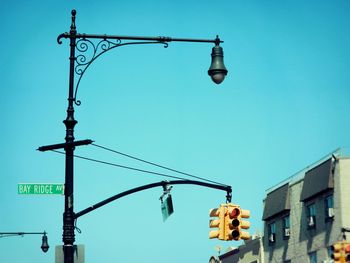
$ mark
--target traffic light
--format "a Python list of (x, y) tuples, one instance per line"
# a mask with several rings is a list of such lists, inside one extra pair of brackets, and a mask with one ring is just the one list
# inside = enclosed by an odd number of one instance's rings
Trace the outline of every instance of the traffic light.
[(213, 217), (217, 219), (211, 219), (209, 222), (209, 227), (212, 228), (218, 228), (215, 230), (211, 230), (209, 233), (209, 237), (210, 239), (215, 238), (217, 238), (221, 240), (224, 240), (225, 234), (225, 225), (224, 223), (226, 211), (226, 207), (222, 205), (221, 204), (219, 208), (211, 209), (210, 212), (210, 217)]
[(250, 211), (241, 209), (239, 205), (228, 203), (226, 204), (221, 204), (219, 208), (217, 208), (210, 210), (210, 217), (214, 217), (216, 219), (211, 219), (209, 223), (209, 228), (218, 228), (215, 230), (211, 230), (209, 233), (209, 238), (216, 238), (227, 241), (234, 240), (246, 240), (250, 239), (250, 233), (241, 230), (250, 228), (250, 222), (242, 219), (250, 218)]
[(344, 258), (346, 263), (350, 262), (350, 243), (348, 242), (344, 242)]
[(332, 253), (331, 257), (332, 257), (334, 263), (342, 263), (346, 262), (344, 260), (343, 250), (344, 250), (343, 242), (339, 241), (340, 242), (337, 242), (331, 246)]
[(227, 204), (227, 212), (225, 215), (225, 240), (239, 240), (241, 239), (246, 240), (250, 239), (250, 235), (247, 231), (242, 231), (242, 229), (249, 229), (250, 225), (250, 222), (241, 219), (244, 218), (249, 218), (250, 216), (250, 211), (241, 209), (240, 206), (232, 204)]

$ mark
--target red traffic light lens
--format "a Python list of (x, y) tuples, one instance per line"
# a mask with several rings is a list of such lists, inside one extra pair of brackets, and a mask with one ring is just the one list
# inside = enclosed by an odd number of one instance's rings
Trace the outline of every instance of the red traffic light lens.
[(240, 214), (240, 209), (236, 207), (237, 208), (233, 208), (230, 213), (230, 218), (238, 217)]
[(346, 245), (345, 245), (344, 249), (346, 253), (350, 253), (350, 244)]

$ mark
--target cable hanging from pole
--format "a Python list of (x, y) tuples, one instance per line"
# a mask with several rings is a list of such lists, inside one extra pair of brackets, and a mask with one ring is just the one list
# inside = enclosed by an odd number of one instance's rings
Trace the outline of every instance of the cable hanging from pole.
[[(145, 173), (171, 178), (173, 179), (188, 180), (190, 180), (182, 177), (161, 173), (147, 170), (132, 167), (118, 164), (110, 162), (99, 160), (91, 158), (78, 155), (72, 155), (76, 158), (98, 163), (102, 164), (116, 167), (135, 171)], [(123, 153), (92, 143), (93, 146), (109, 151), (113, 152), (113, 153), (122, 155), (129, 158), (133, 159), (164, 169), (177, 173), (185, 175), (194, 178), (204, 181), (223, 186), (227, 186), (227, 185), (210, 180), (183, 172), (170, 168), (151, 162), (142, 159)], [(57, 150), (51, 150), (54, 152), (62, 154), (66, 154), (65, 153)]]
[[(73, 157), (89, 161), (103, 164), (107, 165), (131, 170), (139, 172), (147, 173), (160, 176), (165, 177), (176, 179), (184, 180), (188, 180), (188, 179), (180, 177), (170, 175), (156, 172), (150, 171), (132, 167), (121, 165), (109, 162), (103, 161), (82, 156), (78, 155), (73, 155)], [(51, 150), (54, 152), (59, 153), (64, 155), (66, 153), (59, 151), (55, 150)]]
[(204, 181), (216, 184), (225, 186), (226, 185), (212, 180), (211, 180), (201, 177), (193, 175), (188, 173), (182, 172), (178, 170), (161, 165), (143, 159), (127, 154), (108, 148), (94, 143), (91, 144), (91, 145), (104, 150), (109, 151), (113, 153), (121, 155), (144, 163), (151, 165), (167, 170), (184, 175), (194, 178)]

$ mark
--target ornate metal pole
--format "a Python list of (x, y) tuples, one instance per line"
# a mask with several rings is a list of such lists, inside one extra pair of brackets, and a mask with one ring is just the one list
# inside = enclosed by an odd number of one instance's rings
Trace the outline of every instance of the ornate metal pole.
[[(168, 48), (168, 42), (182, 42), (215, 43), (212, 55), (212, 63), (208, 72), (216, 84), (221, 83), (226, 76), (227, 72), (223, 62), (223, 52), (219, 44), (222, 43), (218, 36), (214, 39), (194, 39), (161, 37), (150, 37), (128, 36), (81, 34), (77, 33), (75, 20), (76, 16), (76, 11), (72, 10), (71, 24), (69, 33), (60, 34), (57, 39), (58, 43), (62, 43), (61, 38), (70, 38), (70, 54), (68, 108), (67, 109), (67, 118), (63, 121), (66, 127), (66, 132), (65, 143), (58, 144), (40, 147), (38, 150), (43, 151), (65, 148), (65, 204), (63, 216), (63, 238), (64, 263), (73, 263), (74, 252), (75, 230), (74, 222), (76, 217), (74, 211), (74, 199), (73, 195), (74, 189), (74, 151), (76, 146), (91, 144), (92, 140), (75, 141), (74, 134), (74, 128), (77, 122), (74, 118), (74, 104), (79, 106), (80, 102), (77, 98), (77, 93), (80, 81), (85, 72), (92, 62), (106, 52), (120, 46), (136, 44), (162, 44)], [(92, 51), (89, 56), (85, 54), (88, 50)], [(97, 44), (92, 41), (96, 39), (100, 39)], [(76, 84), (74, 80), (76, 74), (78, 78)], [(122, 40), (130, 40), (122, 44)]]
[(76, 12), (74, 9), (72, 12), (72, 19), (70, 31), (70, 54), (69, 61), (70, 59), (69, 78), (69, 89), (68, 100), (67, 117), (64, 121), (66, 128), (66, 135), (65, 140), (67, 145), (65, 148), (66, 157), (65, 164), (65, 205), (63, 217), (63, 237), (64, 263), (73, 263), (75, 234), (74, 231), (74, 199), (73, 195), (74, 175), (74, 150), (75, 146), (70, 144), (74, 142), (74, 128), (77, 122), (74, 118), (74, 104), (73, 106), (74, 98), (74, 76), (76, 40), (76, 32), (75, 18)]

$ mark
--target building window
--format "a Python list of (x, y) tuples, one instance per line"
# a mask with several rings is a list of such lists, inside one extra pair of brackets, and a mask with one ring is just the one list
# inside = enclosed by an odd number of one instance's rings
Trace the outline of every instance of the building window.
[(290, 216), (288, 215), (282, 218), (283, 226), (283, 235), (284, 239), (288, 239), (290, 235)]
[(309, 255), (309, 257), (310, 263), (317, 263), (317, 256), (316, 252), (311, 252)]
[(271, 244), (275, 243), (276, 239), (276, 226), (275, 222), (268, 224), (268, 238), (269, 244)]
[(311, 204), (306, 207), (307, 209), (307, 219), (308, 229), (312, 229), (316, 227), (316, 211), (315, 204), (313, 203)]
[(331, 221), (333, 219), (334, 215), (334, 208), (333, 199), (333, 195), (330, 195), (325, 198), (325, 220), (327, 221)]

